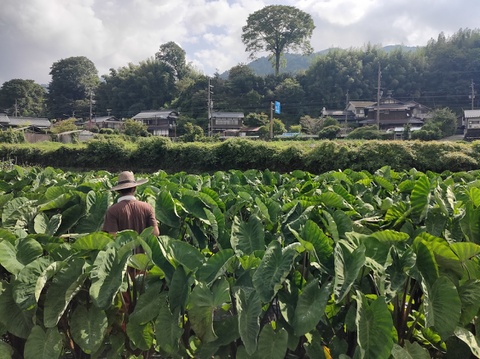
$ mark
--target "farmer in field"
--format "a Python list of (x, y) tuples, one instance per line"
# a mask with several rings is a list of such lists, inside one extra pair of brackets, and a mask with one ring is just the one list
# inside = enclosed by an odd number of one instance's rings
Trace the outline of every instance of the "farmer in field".
[(135, 180), (133, 172), (129, 171), (119, 173), (117, 185), (111, 188), (112, 191), (117, 191), (120, 196), (115, 204), (108, 208), (104, 220), (102, 230), (115, 236), (118, 231), (130, 229), (140, 233), (146, 228), (153, 227), (153, 235), (159, 236), (159, 229), (154, 210), (150, 204), (140, 201), (135, 198), (136, 187), (147, 182), (147, 179)]

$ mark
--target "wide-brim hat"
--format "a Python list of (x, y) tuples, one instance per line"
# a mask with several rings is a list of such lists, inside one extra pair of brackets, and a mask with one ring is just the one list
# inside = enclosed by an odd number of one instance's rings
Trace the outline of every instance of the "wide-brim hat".
[(117, 191), (130, 188), (136, 187), (145, 183), (148, 182), (148, 179), (141, 179), (135, 180), (135, 177), (132, 171), (122, 171), (118, 176), (117, 184), (113, 187), (110, 189), (113, 191)]

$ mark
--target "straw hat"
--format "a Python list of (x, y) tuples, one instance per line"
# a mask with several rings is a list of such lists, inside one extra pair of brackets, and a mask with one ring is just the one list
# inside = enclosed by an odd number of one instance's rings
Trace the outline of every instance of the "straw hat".
[(117, 191), (129, 188), (136, 187), (149, 181), (146, 179), (135, 180), (135, 178), (133, 172), (129, 171), (122, 171), (118, 176), (118, 180), (117, 185), (111, 188), (112, 191)]

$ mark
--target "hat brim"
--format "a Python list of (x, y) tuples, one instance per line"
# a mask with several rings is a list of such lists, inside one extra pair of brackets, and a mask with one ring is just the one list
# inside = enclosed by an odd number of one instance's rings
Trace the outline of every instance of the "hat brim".
[(148, 179), (140, 179), (136, 181), (130, 181), (125, 183), (119, 184), (118, 184), (110, 189), (112, 191), (117, 191), (121, 190), (135, 187), (139, 186), (148, 182)]

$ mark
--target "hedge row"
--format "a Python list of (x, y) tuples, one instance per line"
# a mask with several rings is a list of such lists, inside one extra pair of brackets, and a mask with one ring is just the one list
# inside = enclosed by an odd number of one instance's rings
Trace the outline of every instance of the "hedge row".
[(245, 139), (233, 139), (218, 143), (172, 143), (167, 138), (144, 138), (134, 144), (112, 139), (93, 140), (82, 146), (63, 146), (49, 151), (37, 146), (4, 144), (0, 146), (0, 155), (3, 160), (10, 160), (21, 165), (51, 166), (58, 168), (84, 170), (105, 169), (111, 171), (129, 169), (139, 172), (154, 172), (161, 169), (170, 173), (180, 172), (199, 173), (235, 169), (242, 170), (253, 169), (278, 171), (283, 173), (298, 169), (314, 173), (322, 173), (326, 171), (347, 169), (374, 171), (387, 164), (397, 171), (414, 168), (420, 171), (442, 172), (446, 170), (455, 171), (471, 170), (479, 168), (480, 160), (480, 142), (467, 143), (459, 142), (382, 141), (351, 141), (273, 142), (254, 141)]

